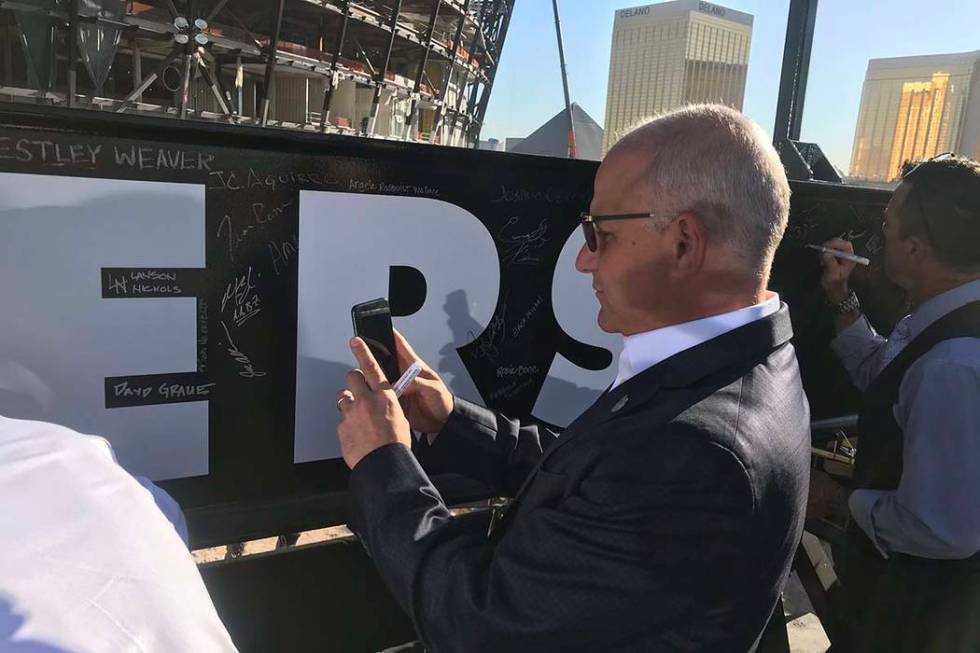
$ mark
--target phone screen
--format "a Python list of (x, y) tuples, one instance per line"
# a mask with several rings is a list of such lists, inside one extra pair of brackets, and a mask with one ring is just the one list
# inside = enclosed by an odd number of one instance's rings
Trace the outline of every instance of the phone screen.
[(393, 335), (390, 308), (387, 300), (382, 298), (355, 305), (352, 309), (352, 317), (355, 335), (364, 340), (381, 367), (389, 383), (394, 383), (400, 375)]

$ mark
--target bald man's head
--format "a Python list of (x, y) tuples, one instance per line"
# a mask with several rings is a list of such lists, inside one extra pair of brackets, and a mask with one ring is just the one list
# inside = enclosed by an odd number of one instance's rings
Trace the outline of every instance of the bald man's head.
[(763, 280), (767, 279), (773, 256), (788, 221), (790, 191), (784, 170), (777, 153), (760, 127), (735, 109), (718, 105), (694, 105), (660, 116), (633, 129), (610, 150), (605, 160), (617, 171), (623, 185), (642, 195), (642, 204), (663, 215), (675, 215), (687, 211), (698, 215), (714, 242), (730, 248), (744, 271)]

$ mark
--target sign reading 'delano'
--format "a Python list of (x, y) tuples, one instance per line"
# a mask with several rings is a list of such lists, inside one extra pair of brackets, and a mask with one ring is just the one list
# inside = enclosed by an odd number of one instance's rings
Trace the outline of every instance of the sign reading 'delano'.
[(628, 18), (641, 15), (650, 15), (650, 6), (644, 6), (646, 7), (641, 7), (619, 10), (619, 17), (624, 18)]
[(698, 7), (701, 12), (723, 17), (726, 15), (726, 9), (724, 8), (707, 2), (701, 1)]
[[(697, 3), (697, 10), (704, 13), (720, 17), (726, 17), (727, 11), (725, 8), (702, 0)], [(652, 5), (625, 9), (618, 11), (618, 17), (623, 18), (629, 18), (639, 16), (650, 16)]]

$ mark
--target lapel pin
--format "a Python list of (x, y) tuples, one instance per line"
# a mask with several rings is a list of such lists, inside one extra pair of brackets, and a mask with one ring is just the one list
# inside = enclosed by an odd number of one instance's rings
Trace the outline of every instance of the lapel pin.
[(628, 404), (629, 396), (625, 394), (622, 398), (615, 403), (610, 412), (617, 412)]

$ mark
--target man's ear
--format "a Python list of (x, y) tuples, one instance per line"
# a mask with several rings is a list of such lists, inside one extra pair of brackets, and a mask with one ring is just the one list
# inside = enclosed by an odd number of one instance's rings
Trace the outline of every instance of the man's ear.
[(678, 215), (670, 226), (674, 236), (674, 253), (675, 269), (678, 275), (687, 276), (699, 272), (703, 265), (707, 248), (707, 232), (703, 222), (695, 213), (685, 212)]
[(931, 244), (927, 240), (923, 235), (911, 235), (904, 239), (903, 245), (906, 249), (908, 257), (915, 263), (920, 265), (926, 260), (933, 255)]

